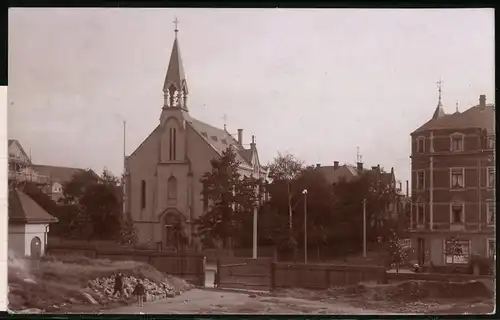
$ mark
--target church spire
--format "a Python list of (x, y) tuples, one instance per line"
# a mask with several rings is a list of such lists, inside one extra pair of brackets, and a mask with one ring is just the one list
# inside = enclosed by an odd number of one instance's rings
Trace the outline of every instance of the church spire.
[(188, 89), (181, 56), (178, 39), (178, 21), (177, 17), (174, 21), (175, 27), (174, 31), (175, 33), (175, 37), (171, 53), (169, 64), (167, 71), (163, 88), (164, 96), (164, 104), (163, 108), (175, 107), (185, 109), (187, 110), (187, 103)]
[(437, 119), (445, 115), (445, 113), (442, 104), (442, 97), (441, 99), (442, 93), (442, 82), (441, 80), (437, 82), (438, 88), (439, 97), (438, 98), (438, 103), (434, 113), (432, 119)]

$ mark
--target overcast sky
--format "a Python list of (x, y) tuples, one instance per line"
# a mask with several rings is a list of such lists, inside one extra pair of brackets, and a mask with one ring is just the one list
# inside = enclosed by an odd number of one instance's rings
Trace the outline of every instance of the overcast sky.
[(397, 179), (409, 180), (410, 162), (410, 133), (430, 118), (437, 104), (437, 80), (443, 79), (443, 101), (446, 112), (454, 112), (458, 101), (460, 111), (478, 103), (479, 94), (486, 94), (488, 102), (494, 102), (494, 11), (489, 9), (431, 10), (384, 10), (194, 9), (9, 9), (9, 81), (8, 138), (18, 139), (36, 163), (91, 168), (99, 172), (106, 166), (116, 174), (122, 173), (123, 120), (127, 121), (127, 154), (131, 153), (158, 124), (163, 100), (162, 86), (174, 37), (174, 17), (179, 18), (179, 39), (190, 92), (190, 115), (218, 127), (223, 127), (225, 113), (229, 132), (243, 128), (246, 142), (255, 134), (261, 162), (267, 163), (279, 152), (289, 151), (309, 164), (332, 165), (334, 160), (355, 164), (358, 145), (366, 166), (380, 165), (387, 169), (395, 167)]

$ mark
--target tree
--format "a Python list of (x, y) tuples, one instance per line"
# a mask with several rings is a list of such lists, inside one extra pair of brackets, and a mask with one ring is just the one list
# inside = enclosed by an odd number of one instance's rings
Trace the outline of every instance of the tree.
[(408, 254), (412, 247), (408, 247), (404, 241), (400, 238), (397, 232), (393, 230), (389, 239), (388, 244), (388, 250), (389, 262), (388, 260), (389, 265), (394, 265), (396, 268), (396, 272), (399, 273), (400, 266), (404, 264), (408, 259)]
[(205, 173), (200, 180), (204, 187), (202, 192), (203, 196), (209, 204), (207, 213), (203, 215), (195, 221), (198, 227), (198, 234), (203, 238), (209, 238), (223, 242), (223, 246), (231, 249), (233, 240), (240, 231), (240, 222), (235, 210), (232, 209), (236, 204), (237, 200), (236, 189), (239, 183), (240, 175), (238, 168), (240, 163), (236, 159), (236, 155), (232, 148), (228, 148), (222, 153), (221, 157), (211, 160), (211, 171)]
[(453, 263), (457, 263), (456, 259), (462, 257), (463, 255), (463, 251), (462, 246), (459, 239), (456, 237), (454, 237), (445, 241), (445, 255), (447, 256), (451, 256), (452, 261), (450, 262)]

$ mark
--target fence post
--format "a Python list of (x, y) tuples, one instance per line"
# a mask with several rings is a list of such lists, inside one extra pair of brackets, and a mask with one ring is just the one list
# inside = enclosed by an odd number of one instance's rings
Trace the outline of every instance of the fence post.
[(271, 261), (270, 266), (270, 291), (272, 291), (275, 289), (276, 285), (275, 281), (276, 273), (276, 263), (275, 261)]
[(216, 287), (220, 287), (220, 271), (221, 273), (220, 264), (220, 259), (217, 259), (216, 268), (214, 279), (215, 288)]

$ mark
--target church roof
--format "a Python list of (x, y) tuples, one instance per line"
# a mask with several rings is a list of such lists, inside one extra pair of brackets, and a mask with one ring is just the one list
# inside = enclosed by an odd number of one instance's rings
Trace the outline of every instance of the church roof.
[(40, 223), (42, 224), (55, 222), (59, 221), (42, 208), (42, 207), (26, 194), (16, 189), (9, 190), (8, 205), (8, 215), (10, 223)]
[(472, 107), (462, 112), (456, 112), (452, 114), (447, 114), (439, 118), (430, 120), (413, 132), (414, 133), (430, 130), (447, 129), (452, 129), (479, 128), (483, 128), (492, 132), (495, 128), (495, 124), (494, 121), (495, 113), (493, 104), (488, 104), (482, 108), (478, 105)]

